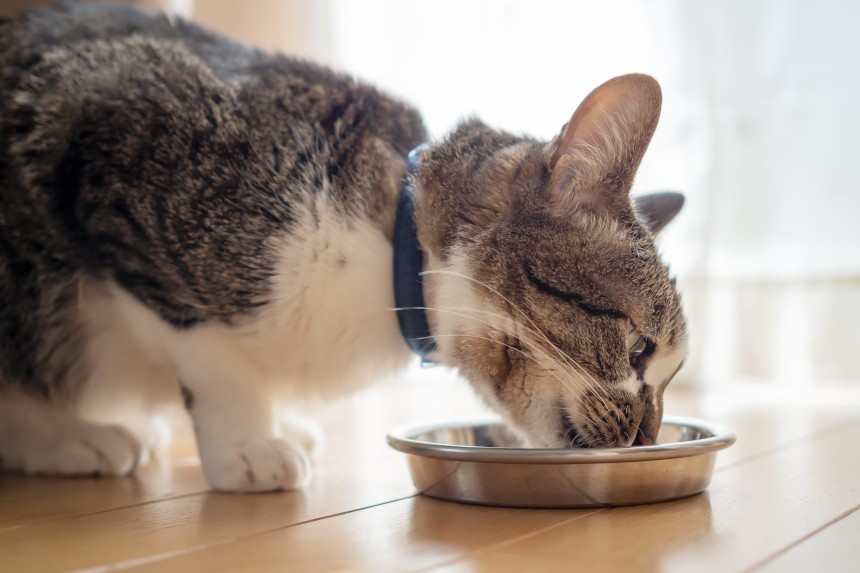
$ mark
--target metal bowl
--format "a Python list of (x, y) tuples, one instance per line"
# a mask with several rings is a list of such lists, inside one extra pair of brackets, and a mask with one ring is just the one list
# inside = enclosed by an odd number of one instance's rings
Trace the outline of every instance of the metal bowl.
[(435, 498), (475, 504), (520, 507), (586, 507), (643, 504), (682, 498), (703, 491), (709, 484), (717, 452), (735, 443), (735, 433), (728, 428), (708, 422), (684, 418), (665, 418), (655, 445), (604, 449), (536, 449), (519, 447), (520, 441), (495, 418), (396, 428), (388, 435), (388, 442), (392, 447), (407, 454), (413, 481), (421, 493)]

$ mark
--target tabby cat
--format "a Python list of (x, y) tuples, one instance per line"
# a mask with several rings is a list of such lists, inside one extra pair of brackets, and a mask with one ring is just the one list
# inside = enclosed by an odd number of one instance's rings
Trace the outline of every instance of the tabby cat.
[(476, 391), (535, 447), (624, 446), (652, 441), (661, 423), (663, 390), (685, 358), (686, 331), (678, 293), (654, 246), (653, 237), (681, 208), (678, 195), (629, 196), (632, 180), (658, 121), (662, 96), (657, 82), (645, 75), (620, 76), (596, 88), (580, 105), (557, 138), (543, 142), (494, 130), (476, 120), (465, 121), (444, 138), (427, 144), (407, 173), (407, 154), (428, 139), (418, 112), (362, 83), (314, 64), (247, 48), (188, 22), (124, 7), (72, 4), (30, 11), (0, 25), (0, 466), (8, 472), (125, 475), (165, 443), (159, 412), (184, 397), (196, 435), (203, 470), (212, 488), (227, 491), (289, 489), (308, 483), (316, 431), (298, 418), (279, 418), (275, 407), (311, 394), (330, 396), (354, 390), (406, 366), (411, 356), (397, 323), (393, 252), (403, 250), (394, 228), (404, 229), (422, 273), (405, 277), (419, 292), (401, 304), (427, 323), (427, 337), (407, 335), (431, 360), (458, 369)]

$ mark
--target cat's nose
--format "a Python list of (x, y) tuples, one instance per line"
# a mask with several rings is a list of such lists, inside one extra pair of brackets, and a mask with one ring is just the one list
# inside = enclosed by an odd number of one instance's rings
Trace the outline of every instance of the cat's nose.
[(662, 421), (662, 408), (658, 408), (651, 404), (647, 409), (637, 431), (636, 439), (634, 441), (634, 445), (655, 445), (657, 437)]
[(640, 427), (633, 445), (640, 446), (654, 445), (656, 443), (656, 439), (653, 435), (649, 435), (644, 432), (641, 427)]

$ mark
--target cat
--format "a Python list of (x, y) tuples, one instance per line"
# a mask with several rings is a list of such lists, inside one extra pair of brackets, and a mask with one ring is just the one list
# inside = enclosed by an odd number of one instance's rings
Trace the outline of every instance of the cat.
[[(590, 93), (555, 138), (548, 142), (497, 131), (474, 119), (465, 120), (442, 139), (430, 142), (418, 112), (372, 87), (313, 63), (251, 49), (184, 20), (124, 7), (73, 3), (32, 10), (0, 26), (0, 468), (36, 474), (124, 475), (164, 446), (167, 437), (158, 413), (183, 399), (194, 427), (203, 473), (214, 490), (262, 491), (303, 487), (312, 477), (311, 453), (319, 432), (298, 417), (279, 418), (275, 408), (308, 395), (333, 396), (353, 391), (409, 365), (411, 354), (398, 326), (397, 304), (407, 343), (427, 359), (454, 368), (533, 447), (604, 447), (651, 443), (661, 423), (663, 390), (685, 359), (688, 339), (679, 294), (654, 245), (654, 236), (679, 211), (683, 198), (673, 193), (630, 198), (632, 180), (658, 122), (662, 94), (655, 79), (635, 74), (613, 78)], [(391, 263), (395, 249), (402, 260), (396, 274)]]

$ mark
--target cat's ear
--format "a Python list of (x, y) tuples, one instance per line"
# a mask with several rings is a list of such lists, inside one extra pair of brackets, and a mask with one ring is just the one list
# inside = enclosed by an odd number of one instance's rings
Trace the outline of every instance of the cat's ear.
[(638, 214), (644, 221), (650, 229), (653, 234), (656, 234), (664, 228), (668, 223), (672, 221), (684, 205), (685, 198), (679, 192), (656, 192), (634, 198), (634, 203)]
[(549, 191), (549, 208), (555, 215), (564, 216), (580, 211), (608, 214), (619, 213), (624, 209), (629, 209), (629, 192), (635, 172), (656, 128), (660, 113), (662, 98), (659, 84), (648, 75), (631, 74), (613, 78), (592, 91), (579, 106), (561, 133), (547, 148), (547, 161), (552, 173)]

